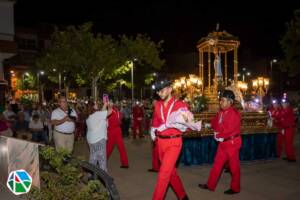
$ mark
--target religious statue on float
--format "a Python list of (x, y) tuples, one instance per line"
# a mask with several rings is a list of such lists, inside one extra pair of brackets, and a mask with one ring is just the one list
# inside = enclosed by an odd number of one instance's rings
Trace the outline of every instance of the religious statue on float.
[(214, 62), (214, 74), (215, 72), (214, 79), (214, 86), (215, 91), (219, 91), (223, 89), (223, 79), (221, 63), (221, 53), (217, 51), (219, 50), (217, 49), (215, 49), (214, 54), (215, 55)]

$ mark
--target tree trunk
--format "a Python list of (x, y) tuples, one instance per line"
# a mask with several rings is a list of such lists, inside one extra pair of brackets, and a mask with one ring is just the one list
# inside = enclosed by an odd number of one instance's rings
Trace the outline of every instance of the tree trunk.
[(92, 99), (95, 101), (99, 100), (98, 99), (97, 88), (98, 90), (97, 83), (98, 78), (92, 78), (91, 93), (92, 91)]
[(45, 101), (44, 92), (44, 87), (43, 83), (40, 87), (41, 97), (41, 102), (43, 103)]
[(67, 83), (65, 86), (65, 94), (67, 99), (69, 99), (69, 85)]

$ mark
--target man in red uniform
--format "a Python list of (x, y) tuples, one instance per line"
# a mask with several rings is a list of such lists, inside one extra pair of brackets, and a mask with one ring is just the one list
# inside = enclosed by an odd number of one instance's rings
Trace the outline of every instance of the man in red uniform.
[(182, 132), (177, 129), (173, 128), (169, 128), (163, 131), (159, 132), (157, 129), (166, 122), (167, 118), (172, 112), (176, 111), (180, 108), (188, 107), (185, 103), (172, 97), (172, 92), (171, 81), (167, 79), (163, 79), (156, 82), (155, 88), (161, 100), (156, 103), (155, 105), (151, 130), (151, 137), (157, 140), (156, 144), (158, 148), (158, 153), (160, 162), (160, 166), (158, 174), (158, 178), (156, 183), (155, 190), (153, 196), (153, 200), (160, 200), (164, 199), (169, 184), (173, 189), (177, 197), (181, 200), (188, 200), (187, 196), (182, 183), (179, 177), (176, 172), (176, 162), (180, 154), (182, 147)]
[(240, 192), (240, 170), (239, 151), (241, 147), (240, 126), (240, 114), (233, 106), (234, 101), (235, 97), (234, 93), (230, 90), (224, 90), (221, 96), (220, 101), (220, 110), (215, 117), (211, 120), (211, 126), (214, 131), (214, 135), (215, 139), (219, 142), (217, 151), (211, 171), (208, 180), (206, 184), (199, 184), (200, 188), (209, 190), (214, 191), (217, 185), (220, 176), (224, 166), (227, 162), (232, 177), (230, 189), (223, 192), (226, 194), (235, 194)]
[(134, 140), (137, 136), (137, 134), (140, 138), (144, 137), (143, 134), (142, 126), (142, 122), (144, 114), (143, 108), (141, 104), (138, 102), (136, 102), (136, 104), (133, 108), (133, 128), (132, 126), (133, 130), (133, 136)]
[[(153, 140), (152, 145), (152, 168), (147, 170), (150, 172), (158, 172), (159, 170), (159, 156), (157, 143), (157, 139), (155, 139), (155, 135), (154, 133), (152, 140)], [(152, 105), (152, 109), (154, 112), (155, 105), (157, 101), (157, 97), (156, 99), (153, 99)], [(152, 117), (153, 119), (153, 115), (152, 113)], [(152, 124), (152, 121), (151, 122)]]
[(108, 116), (108, 124), (107, 133), (108, 138), (106, 147), (107, 151), (107, 158), (108, 160), (113, 150), (116, 144), (119, 151), (121, 164), (120, 168), (129, 168), (128, 161), (126, 150), (123, 142), (122, 133), (120, 125), (121, 125), (121, 121), (122, 117), (120, 112), (119, 111), (116, 107), (113, 107), (111, 115)]
[(282, 153), (282, 146), (284, 140), (285, 142), (285, 149), (287, 158), (287, 161), (292, 162), (296, 162), (296, 158), (295, 151), (293, 145), (295, 130), (295, 118), (293, 110), (289, 103), (287, 99), (283, 99), (282, 102), (282, 108), (280, 116), (280, 123), (282, 128), (282, 132), (278, 138), (278, 150), (277, 148), (278, 156), (280, 157)]

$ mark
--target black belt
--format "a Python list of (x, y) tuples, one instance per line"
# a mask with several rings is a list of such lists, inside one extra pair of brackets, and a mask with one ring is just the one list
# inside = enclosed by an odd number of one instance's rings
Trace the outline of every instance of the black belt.
[(235, 134), (237, 135), (234, 135), (224, 139), (224, 142), (230, 140), (234, 139), (235, 138), (240, 136), (240, 134)]
[(53, 130), (61, 134), (68, 135), (70, 135), (74, 133), (74, 132), (69, 133), (58, 131), (55, 129)]
[(171, 136), (158, 135), (156, 136), (162, 139), (168, 139), (181, 137), (180, 133), (179, 135), (169, 135)]

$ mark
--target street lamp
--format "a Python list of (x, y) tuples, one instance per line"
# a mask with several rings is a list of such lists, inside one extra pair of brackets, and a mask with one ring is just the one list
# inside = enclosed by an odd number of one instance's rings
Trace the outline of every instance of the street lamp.
[(44, 71), (38, 71), (37, 74), (37, 82), (38, 96), (40, 102), (41, 100), (40, 96), (41, 97), (40, 93), (41, 93), (40, 89), (41, 91), (40, 86), (40, 75), (44, 75)]
[(25, 76), (29, 76), (29, 74), (30, 73), (27, 72), (23, 73), (22, 78), (23, 91), (24, 89), (25, 91)]
[[(248, 71), (247, 71), (246, 67), (243, 67), (242, 70), (242, 81), (245, 82), (245, 76), (249, 76), (252, 74)], [(240, 75), (239, 74), (239, 76), (240, 76)]]
[(271, 82), (273, 82), (273, 72), (272, 74), (273, 68), (273, 63), (277, 63), (277, 59), (272, 59), (270, 62), (270, 69), (271, 73), (270, 71), (271, 75), (270, 73)]
[(270, 61), (271, 71), (272, 73), (272, 65), (273, 63), (277, 63), (277, 59), (273, 59)]
[(134, 61), (135, 63), (138, 59), (137, 58), (133, 58), (133, 60), (131, 62), (131, 82), (132, 88), (131, 92), (132, 100), (132, 106), (134, 102)]
[(13, 78), (15, 76), (15, 72), (12, 70), (11, 69), (10, 73)]
[(37, 74), (37, 84), (39, 88), (40, 79), (39, 81), (39, 79), (40, 75), (44, 75), (44, 71), (38, 71)]
[[(58, 79), (59, 83), (59, 94), (61, 94), (61, 72), (58, 72), (58, 77), (59, 81)], [(56, 68), (53, 68), (53, 72), (56, 72), (57, 71)]]

